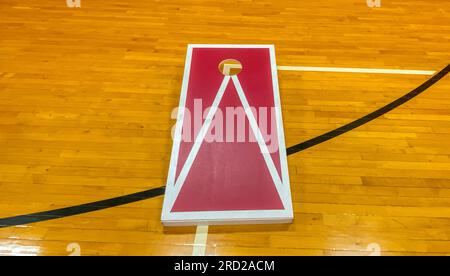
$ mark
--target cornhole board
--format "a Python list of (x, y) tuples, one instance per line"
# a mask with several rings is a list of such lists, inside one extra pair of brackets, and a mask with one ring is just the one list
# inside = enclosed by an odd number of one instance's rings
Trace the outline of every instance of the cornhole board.
[[(218, 224), (289, 223), (293, 218), (293, 213), (289, 178), (287, 164), (274, 45), (204, 45), (190, 44), (188, 46), (176, 124), (173, 131), (173, 145), (161, 218), (163, 224), (167, 226), (187, 225)], [(207, 135), (213, 133), (213, 120), (219, 117), (218, 112), (227, 110), (227, 108), (243, 109), (246, 129), (245, 140), (231, 139), (223, 133), (223, 139), (206, 139)], [(273, 133), (269, 142), (263, 134), (260, 120), (263, 116), (270, 117), (264, 134)], [(239, 65), (232, 65), (226, 70), (219, 69), (221, 62), (229, 59), (239, 61)], [(238, 132), (232, 121), (236, 122), (239, 118), (228, 119), (223, 111), (224, 123), (231, 130)], [(191, 115), (197, 111), (204, 114), (200, 118), (200, 129), (192, 130), (198, 117)], [(233, 75), (225, 75), (225, 71), (229, 71), (238, 67), (240, 73)], [(189, 139), (186, 138), (189, 131), (193, 133)], [(267, 114), (262, 113), (263, 108), (267, 109)]]

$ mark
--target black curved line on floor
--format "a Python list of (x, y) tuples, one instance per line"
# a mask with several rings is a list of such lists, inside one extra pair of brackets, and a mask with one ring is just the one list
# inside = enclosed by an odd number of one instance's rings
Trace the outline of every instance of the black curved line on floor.
[[(135, 193), (109, 199), (69, 207), (35, 213), (4, 218), (0, 219), (0, 228), (21, 225), (66, 217), (100, 210), (123, 205), (148, 199), (159, 196), (164, 194), (165, 188), (164, 186), (155, 188)], [(287, 156), (299, 152), (343, 134), (351, 130), (367, 123), (375, 119), (401, 105), (415, 97), (433, 85), (450, 72), (450, 65), (449, 65), (418, 87), (400, 98), (381, 108), (363, 117), (334, 130), (328, 132), (319, 136), (298, 144), (287, 148)]]
[(135, 193), (113, 198), (89, 203), (54, 210), (46, 211), (0, 219), (0, 228), (20, 225), (49, 220), (81, 214), (118, 206), (151, 198), (164, 194), (165, 188), (164, 186), (155, 188)]
[(293, 146), (287, 148), (287, 155), (293, 154), (334, 138), (356, 128), (369, 122), (379, 117), (403, 104), (420, 94), (433, 85), (449, 73), (450, 69), (450, 64), (443, 69), (421, 85), (405, 95), (367, 115), (349, 123), (336, 129), (306, 141)]

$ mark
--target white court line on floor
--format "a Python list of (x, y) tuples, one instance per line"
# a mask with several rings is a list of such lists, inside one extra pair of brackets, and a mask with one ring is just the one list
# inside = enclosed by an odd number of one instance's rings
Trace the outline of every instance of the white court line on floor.
[[(299, 71), (322, 72), (332, 72), (355, 73), (364, 73), (387, 74), (397, 74), (420, 75), (432, 75), (436, 73), (436, 71), (428, 70), (415, 70), (393, 69), (367, 68), (354, 68), (332, 67), (319, 67), (297, 66), (277, 66), (277, 70), (288, 71)], [(197, 227), (194, 243), (192, 255), (195, 256), (205, 256), (207, 238), (208, 232), (208, 225), (202, 225)]]
[(416, 70), (394, 69), (367, 68), (352, 68), (330, 67), (318, 67), (296, 66), (277, 66), (277, 70), (288, 71), (299, 71), (322, 72), (331, 72), (354, 73), (364, 73), (387, 74), (397, 74), (420, 75), (432, 75), (436, 73), (436, 71), (428, 70)]
[(192, 255), (193, 256), (205, 256), (206, 250), (206, 245), (208, 233), (208, 225), (201, 225), (197, 226), (196, 231), (193, 248)]

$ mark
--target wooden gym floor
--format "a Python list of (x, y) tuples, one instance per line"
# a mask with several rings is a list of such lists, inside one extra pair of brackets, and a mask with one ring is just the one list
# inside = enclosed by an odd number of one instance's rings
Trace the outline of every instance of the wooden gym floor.
[[(369, 8), (364, 0), (275, 1), (149, 0), (137, 1), (115, 0), (81, 0), (81, 8), (68, 8), (65, 0), (2, 0), (0, 4), (0, 216), (7, 223), (11, 217), (83, 204), (130, 194), (163, 186), (166, 178), (171, 147), (172, 110), (178, 102), (187, 43), (275, 44), (278, 66), (351, 67), (392, 69), (441, 70), (450, 62), (450, 2), (437, 0), (382, 0), (380, 8)], [(450, 77), (446, 76), (413, 99), (376, 119), (342, 135), (288, 156), (296, 220), (291, 225), (240, 226), (210, 226), (206, 244), (206, 255), (368, 255), (378, 248), (382, 255), (450, 255)], [(82, 255), (190, 255), (194, 251), (195, 227), (165, 228), (159, 223), (163, 196), (150, 198), (93, 212), (12, 226), (4, 223), (0, 229), (0, 255), (68, 255), (68, 244), (78, 244)], [(287, 147), (315, 137), (366, 115), (411, 91), (432, 77), (428, 75), (368, 74), (360, 73), (279, 71), (279, 79)]]

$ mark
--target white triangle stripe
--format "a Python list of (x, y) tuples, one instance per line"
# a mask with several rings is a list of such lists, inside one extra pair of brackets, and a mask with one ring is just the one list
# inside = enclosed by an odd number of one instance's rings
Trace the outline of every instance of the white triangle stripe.
[(222, 82), (214, 100), (209, 111), (205, 120), (195, 140), (191, 150), (174, 185), (174, 197), (169, 199), (170, 200), (168, 205), (170, 211), (173, 207), (173, 205), (181, 189), (193, 163), (203, 142), (213, 118), (217, 110), (219, 104), (223, 96), (230, 79), (230, 76), (225, 76)]
[[(169, 210), (171, 210), (178, 196), (195, 159), (203, 142), (210, 125), (220, 103), (230, 79), (230, 76), (225, 76), (208, 113), (204, 123), (201, 128), (194, 142), (194, 144), (178, 177), (174, 185), (174, 196), (169, 199)], [(273, 161), (255, 118), (252, 112), (238, 78), (235, 74), (234, 76), (231, 76), (237, 92), (246, 114), (253, 132), (257, 140), (261, 153), (262, 154), (279, 196), (285, 210), (287, 208), (286, 199), (282, 182)]]
[(256, 120), (252, 112), (244, 92), (242, 88), (239, 80), (235, 74), (232, 79), (235, 86), (240, 99), (245, 111), (251, 127), (259, 145), (261, 153), (263, 156), (271, 176), (273, 180), (280, 198), (282, 202), (285, 210), (287, 206), (285, 200), (283, 184), (281, 179), (275, 166), (270, 153), (265, 142)]

